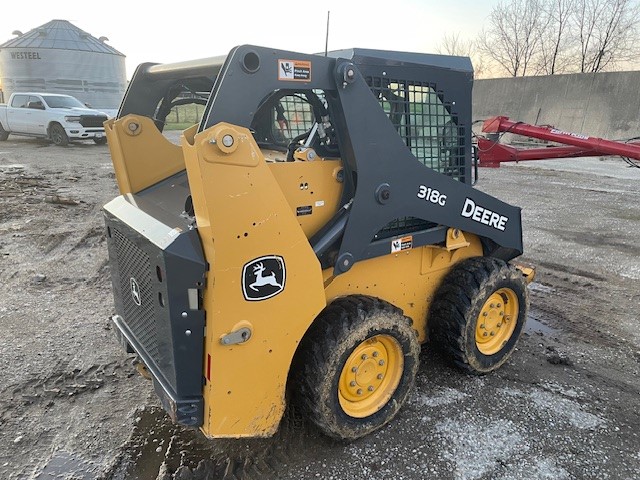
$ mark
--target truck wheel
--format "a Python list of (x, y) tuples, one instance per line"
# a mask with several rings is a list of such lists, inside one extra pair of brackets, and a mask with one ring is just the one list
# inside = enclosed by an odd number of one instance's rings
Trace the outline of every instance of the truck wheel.
[(301, 362), (297, 374), (303, 406), (314, 423), (327, 435), (343, 440), (353, 440), (368, 434), (384, 425), (394, 417), (404, 403), (414, 383), (419, 363), (420, 347), (416, 331), (412, 327), (412, 321), (403, 315), (401, 310), (385, 302), (366, 296), (351, 296), (338, 299), (328, 306), (314, 323), (301, 345)]
[(68, 145), (69, 141), (68, 137), (64, 129), (60, 124), (55, 123), (50, 126), (50, 137), (53, 143), (58, 146), (64, 146)]
[(5, 141), (7, 140), (9, 136), (9, 132), (8, 132), (5, 130), (4, 129), (0, 123), (0, 141)]
[(107, 141), (106, 137), (102, 137), (100, 138), (94, 138), (93, 140), (95, 144), (99, 145), (103, 145), (107, 143)]
[(475, 374), (485, 374), (498, 368), (506, 361), (514, 350), (525, 324), (528, 311), (528, 292), (523, 275), (515, 268), (498, 259), (487, 257), (467, 259), (456, 265), (446, 276), (433, 302), (428, 322), (431, 342), (451, 356), (455, 364), (465, 370)]

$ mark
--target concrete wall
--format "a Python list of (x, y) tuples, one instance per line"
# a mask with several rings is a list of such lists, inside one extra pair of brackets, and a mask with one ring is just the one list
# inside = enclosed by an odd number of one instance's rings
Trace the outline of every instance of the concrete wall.
[(611, 139), (620, 139), (640, 136), (640, 71), (588, 74), (579, 74), (476, 80), (473, 89), (473, 119), (476, 120), (504, 114), (514, 120), (541, 125), (547, 124), (566, 131)]

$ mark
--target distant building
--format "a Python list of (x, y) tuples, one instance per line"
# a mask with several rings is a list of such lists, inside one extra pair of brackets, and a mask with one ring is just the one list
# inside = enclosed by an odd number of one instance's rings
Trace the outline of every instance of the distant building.
[(98, 39), (78, 28), (66, 20), (53, 20), (24, 34), (13, 32), (19, 36), (0, 45), (0, 84), (6, 101), (13, 92), (22, 91), (57, 93), (73, 95), (81, 101), (100, 109), (114, 109), (118, 107), (124, 95), (126, 84), (125, 55), (105, 43), (106, 37)]

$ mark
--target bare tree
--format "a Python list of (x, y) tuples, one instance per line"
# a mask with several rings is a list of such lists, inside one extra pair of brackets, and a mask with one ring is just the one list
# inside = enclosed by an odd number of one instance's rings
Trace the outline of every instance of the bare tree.
[(479, 49), (511, 76), (523, 76), (530, 72), (531, 67), (539, 50), (540, 40), (540, 34), (545, 28), (546, 15), (541, 15), (542, 9), (542, 0), (510, 0), (506, 3), (500, 3), (493, 8), (489, 17), (489, 25), (480, 35), (478, 43)]
[(539, 33), (540, 39), (537, 66), (538, 73), (550, 75), (557, 73), (564, 73), (570, 66), (570, 52), (574, 38), (571, 31), (571, 23), (576, 5), (576, 0), (547, 0), (541, 3), (542, 12), (547, 17), (541, 24), (542, 29)]
[(474, 40), (470, 39), (461, 38), (460, 32), (453, 33), (451, 32), (446, 32), (441, 41), (436, 47), (436, 52), (442, 54), (460, 56), (466, 56), (471, 58), (474, 69), (474, 76), (477, 78), (483, 76), (486, 71), (484, 59), (476, 47)]
[(470, 57), (475, 49), (473, 40), (467, 39), (462, 39), (459, 32), (454, 33), (450, 32), (444, 33), (444, 35), (440, 43), (436, 47), (436, 52), (442, 54), (460, 56), (468, 56)]
[(637, 59), (640, 48), (640, 2), (636, 0), (507, 0), (495, 7), (491, 12), (488, 25), (478, 38), (479, 49), (502, 71), (512, 76), (574, 72), (594, 72), (609, 70), (627, 62)]
[(578, 66), (578, 72), (596, 72), (608, 69), (622, 62), (628, 61), (637, 56), (638, 50), (636, 44), (638, 37), (638, 28), (640, 21), (640, 7), (637, 2), (630, 0), (578, 0), (574, 16), (575, 27), (579, 41)]

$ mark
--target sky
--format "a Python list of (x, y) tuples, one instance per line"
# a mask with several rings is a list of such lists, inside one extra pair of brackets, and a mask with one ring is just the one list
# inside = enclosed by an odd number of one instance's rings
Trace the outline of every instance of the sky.
[(460, 33), (461, 38), (472, 38), (479, 32), (491, 9), (500, 0), (458, 0), (454, 3), (443, 0), (326, 0), (322, 2), (298, 0), (248, 2), (208, 0), (173, 1), (115, 0), (80, 3), (66, 0), (30, 1), (4, 0), (0, 14), (0, 44), (14, 37), (11, 32), (18, 30), (24, 33), (54, 19), (67, 20), (97, 38), (104, 36), (109, 38), (108, 44), (126, 55), (127, 78), (130, 78), (138, 64), (146, 62), (170, 63), (225, 54), (236, 45), (251, 44), (306, 53), (324, 52), (327, 14), (330, 10), (329, 51), (353, 47), (434, 53), (445, 33)]

